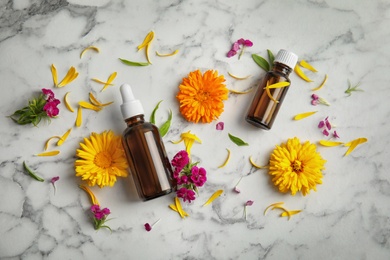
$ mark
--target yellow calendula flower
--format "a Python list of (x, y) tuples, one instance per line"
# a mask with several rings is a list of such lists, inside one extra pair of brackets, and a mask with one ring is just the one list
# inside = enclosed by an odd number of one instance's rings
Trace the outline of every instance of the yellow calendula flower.
[(183, 78), (182, 82), (179, 87), (179, 91), (176, 97), (180, 104), (180, 112), (187, 121), (198, 123), (200, 121), (203, 123), (209, 123), (218, 118), (224, 110), (224, 105), (223, 101), (228, 99), (228, 94), (229, 92), (224, 83), (225, 79), (223, 75), (218, 75), (218, 71), (208, 70), (203, 74), (198, 70), (190, 72), (187, 78)]
[(84, 138), (84, 143), (80, 143), (80, 149), (77, 149), (76, 155), (79, 159), (75, 160), (75, 166), (76, 176), (78, 176), (85, 180), (89, 186), (97, 185), (101, 188), (105, 186), (112, 186), (116, 183), (117, 177), (127, 177), (128, 173), (127, 169), (128, 166), (125, 154), (121, 141), (121, 137), (116, 135), (111, 131), (104, 131), (102, 134), (92, 133), (89, 138)]
[(316, 150), (316, 145), (307, 141), (302, 144), (298, 138), (294, 137), (293, 139), (288, 139), (288, 141), (275, 148), (270, 157), (269, 173), (272, 177), (272, 182), (278, 187), (279, 191), (285, 193), (290, 191), (293, 196), (300, 190), (304, 196), (310, 192), (310, 190), (316, 190), (316, 185), (322, 183), (322, 171), (326, 162)]

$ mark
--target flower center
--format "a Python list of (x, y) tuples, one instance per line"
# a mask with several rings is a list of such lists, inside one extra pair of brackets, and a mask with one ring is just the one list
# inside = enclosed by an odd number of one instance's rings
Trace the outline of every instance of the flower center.
[(110, 167), (112, 163), (112, 159), (110, 154), (106, 151), (102, 151), (95, 155), (94, 162), (98, 167), (103, 168), (105, 169)]
[(197, 101), (202, 102), (209, 99), (210, 94), (208, 93), (210, 92), (199, 92), (196, 97)]
[(303, 168), (302, 163), (300, 161), (296, 160), (292, 163), (291, 167), (292, 166), (294, 172), (298, 173), (302, 172)]

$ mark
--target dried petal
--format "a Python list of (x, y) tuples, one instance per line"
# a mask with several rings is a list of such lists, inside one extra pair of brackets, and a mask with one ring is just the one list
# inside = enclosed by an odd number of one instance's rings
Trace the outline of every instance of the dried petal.
[(149, 64), (153, 64), (152, 63), (150, 59), (149, 52), (150, 44), (147, 44), (145, 49), (145, 53), (147, 60)]
[(76, 127), (80, 127), (82, 123), (82, 107), (79, 105), (77, 113), (76, 122), (75, 120), (75, 125)]
[(39, 153), (40, 154), (36, 154), (36, 156), (54, 156), (59, 154), (61, 152), (57, 150), (54, 150), (54, 151)]
[(96, 106), (102, 107), (103, 106), (107, 106), (113, 103), (113, 101), (105, 103), (102, 103), (99, 101), (97, 99), (93, 94), (91, 91), (89, 94), (89, 98), (91, 103)]
[(348, 146), (349, 146), (349, 148), (345, 154), (343, 155), (345, 156), (349, 155), (358, 145), (363, 143), (367, 142), (367, 138), (358, 138), (354, 140), (343, 145)]
[(328, 78), (328, 75), (326, 74), (324, 79), (322, 83), (317, 87), (312, 89), (314, 91), (316, 91), (322, 88), (325, 84)]
[(227, 158), (225, 160), (223, 164), (218, 167), (218, 168), (222, 168), (226, 166), (230, 159), (231, 153), (231, 151), (230, 150), (226, 148), (226, 149), (228, 152)]
[(218, 122), (216, 125), (216, 130), (223, 130), (224, 128), (224, 122)]
[(235, 79), (239, 80), (243, 80), (248, 78), (252, 76), (250, 75), (240, 77), (232, 74), (233, 73), (228, 72), (228, 75)]
[(89, 196), (91, 201), (92, 206), (93, 205), (97, 205), (100, 206), (100, 204), (93, 192), (86, 186), (84, 185), (79, 185), (79, 188), (83, 189)]
[(113, 85), (110, 83), (116, 78), (117, 74), (117, 72), (113, 72), (109, 77), (106, 84), (104, 85), (101, 91), (101, 92), (105, 90), (109, 85)]
[(256, 168), (261, 169), (265, 169), (270, 167), (268, 166), (263, 166), (257, 165), (253, 160), (251, 155), (249, 158), (249, 160), (253, 167), (254, 166)]
[(69, 135), (72, 130), (72, 128), (70, 128), (70, 129), (66, 131), (66, 132), (60, 139), (57, 143), (57, 147), (58, 146), (62, 145)]
[(144, 226), (146, 231), (148, 231), (148, 232), (152, 230), (152, 226), (148, 223), (145, 223)]
[(101, 80), (96, 78), (92, 78), (91, 80), (96, 82), (100, 84), (108, 85), (112, 85), (114, 84), (110, 84)]
[(279, 88), (281, 88), (289, 86), (291, 84), (288, 82), (277, 82), (279, 83), (275, 83), (270, 85), (266, 84), (268, 85), (266, 87), (270, 89)]
[(64, 97), (64, 102), (66, 107), (70, 112), (74, 112), (74, 110), (70, 104), (69, 104), (68, 100), (68, 96), (70, 92), (67, 92)]
[(294, 115), (294, 120), (300, 120), (310, 116), (318, 112), (319, 111), (310, 111), (312, 112), (307, 112), (299, 114), (298, 113), (295, 117)]
[(100, 52), (99, 48), (98, 48), (94, 46), (89, 46), (85, 48), (80, 54), (80, 58), (82, 58), (83, 54), (87, 51), (89, 50), (93, 50), (98, 53)]
[(221, 195), (223, 192), (223, 190), (218, 190), (202, 205), (204, 206), (208, 205)]
[(300, 68), (297, 64), (294, 69), (294, 70), (298, 76), (302, 78), (304, 80), (308, 82), (312, 82), (312, 80), (308, 78), (305, 74)]
[(166, 54), (162, 54), (157, 51), (156, 50), (156, 55), (160, 57), (164, 57), (173, 56), (177, 54), (179, 50), (176, 50), (171, 53)]
[(305, 68), (313, 72), (318, 72), (313, 66), (304, 60), (301, 60), (299, 64), (304, 68)]
[(249, 200), (245, 203), (245, 206), (252, 206), (254, 202), (255, 201)]
[(303, 210), (291, 210), (293, 211), (289, 211), (281, 213), (280, 217), (281, 216), (282, 217), (286, 217), (287, 215), (289, 220), (291, 216), (297, 214), (301, 212)]
[[(173, 211), (178, 212), (178, 211), (175, 205), (174, 204), (170, 204), (169, 206)], [(189, 214), (183, 210), (184, 217), (185, 215), (186, 217), (190, 215)]]

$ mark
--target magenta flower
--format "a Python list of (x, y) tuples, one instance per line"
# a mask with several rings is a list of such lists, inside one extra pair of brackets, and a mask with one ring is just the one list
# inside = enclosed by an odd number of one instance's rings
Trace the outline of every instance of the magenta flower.
[(216, 130), (223, 130), (224, 128), (224, 122), (220, 122), (216, 124)]
[(253, 45), (253, 44), (250, 40), (246, 40), (242, 38), (238, 40), (237, 43), (246, 47), (252, 47)]
[(59, 110), (57, 106), (60, 102), (58, 99), (54, 99), (53, 101), (48, 102), (44, 105), (43, 109), (50, 118), (57, 116), (59, 114)]
[(178, 197), (183, 199), (184, 203), (185, 202), (188, 200), (189, 203), (194, 200), (195, 200), (195, 192), (192, 190), (187, 189), (183, 187), (184, 188), (180, 188), (177, 192), (177, 195)]
[(325, 105), (330, 106), (330, 103), (323, 98), (322, 98), (315, 94), (312, 94), (311, 97), (312, 99), (311, 104), (314, 105), (322, 104)]
[(111, 213), (109, 209), (108, 208), (100, 209), (100, 206), (98, 205), (92, 205), (90, 208), (90, 210), (93, 214), (94, 226), (96, 230), (100, 229), (101, 228), (106, 228), (112, 231), (110, 227), (104, 224), (109, 220), (107, 220), (107, 216)]
[(44, 96), (44, 99), (49, 102), (52, 102), (50, 101), (54, 100), (55, 97), (53, 91), (52, 91), (49, 89), (42, 88), (42, 92)]
[(50, 182), (51, 182), (54, 188), (54, 195), (56, 193), (56, 189), (55, 182), (57, 182), (58, 181), (60, 177), (58, 176), (54, 177), (53, 177)]
[(238, 185), (242, 179), (244, 177), (241, 177), (233, 189), (234, 192), (239, 193), (241, 192), (239, 188), (238, 190)]
[(203, 168), (202, 167), (198, 168), (197, 166), (193, 166), (192, 170), (191, 168), (191, 172), (192, 174), (191, 179), (196, 186), (199, 187), (203, 186), (204, 184), (207, 180), (206, 174), (206, 170)]
[(184, 150), (180, 151), (174, 156), (174, 157), (171, 162), (172, 166), (176, 167), (176, 168), (181, 170), (182, 169), (189, 163), (189, 157), (188, 153)]
[(249, 200), (245, 203), (244, 207), (244, 211), (245, 221), (247, 218), (247, 209), (245, 209), (249, 206), (252, 206), (254, 202), (255, 201)]
[(246, 40), (242, 38), (233, 43), (233, 44), (229, 52), (227, 53), (227, 57), (229, 58), (235, 56), (240, 49), (240, 45), (242, 46), (241, 51), (239, 55), (239, 60), (242, 55), (246, 47), (252, 47), (253, 45), (253, 44), (250, 40)]
[(153, 226), (157, 224), (160, 220), (159, 218), (154, 224), (150, 225), (149, 223), (145, 223), (144, 226), (146, 231), (148, 232), (152, 230)]

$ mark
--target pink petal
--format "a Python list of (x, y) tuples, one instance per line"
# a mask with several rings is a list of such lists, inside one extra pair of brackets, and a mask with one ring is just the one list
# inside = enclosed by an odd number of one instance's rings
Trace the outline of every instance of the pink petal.
[(238, 189), (237, 185), (236, 187), (234, 187), (233, 191), (234, 189), (234, 192), (238, 193), (242, 192)]
[(313, 105), (318, 105), (318, 101), (316, 100), (312, 100), (311, 103)]
[(331, 124), (330, 123), (326, 118), (325, 123), (328, 130), (331, 130)]
[(248, 47), (252, 47), (253, 45), (253, 43), (249, 40), (245, 40), (244, 42), (244, 46)]
[(340, 138), (336, 131), (333, 132), (333, 137), (336, 138)]
[(152, 226), (148, 223), (146, 223), (145, 225), (144, 223), (145, 230), (148, 231), (148, 232), (152, 230)]
[(321, 128), (325, 126), (325, 122), (324, 121), (320, 121), (318, 125), (318, 128)]
[(236, 51), (232, 50), (231, 50), (227, 53), (227, 57), (229, 58), (234, 56), (238, 53)]
[(217, 122), (216, 129), (217, 130), (223, 130), (224, 128), (224, 122), (219, 122), (218, 124)]
[(238, 51), (240, 48), (238, 41), (237, 43), (236, 41), (233, 45), (231, 50), (236, 51)]
[(245, 40), (242, 38), (241, 37), (238, 41), (237, 39), (237, 43), (241, 45), (245, 45)]
[(252, 206), (254, 202), (255, 201), (249, 200), (248, 200), (245, 205), (246, 206)]
[(318, 100), (319, 98), (319, 96), (315, 94), (312, 94), (311, 96), (313, 100)]
[(322, 132), (325, 136), (329, 136), (329, 133), (325, 128)]
[(59, 176), (55, 176), (57, 177), (53, 177), (51, 180), (52, 185), (53, 184), (57, 181), (58, 181), (60, 177)]

